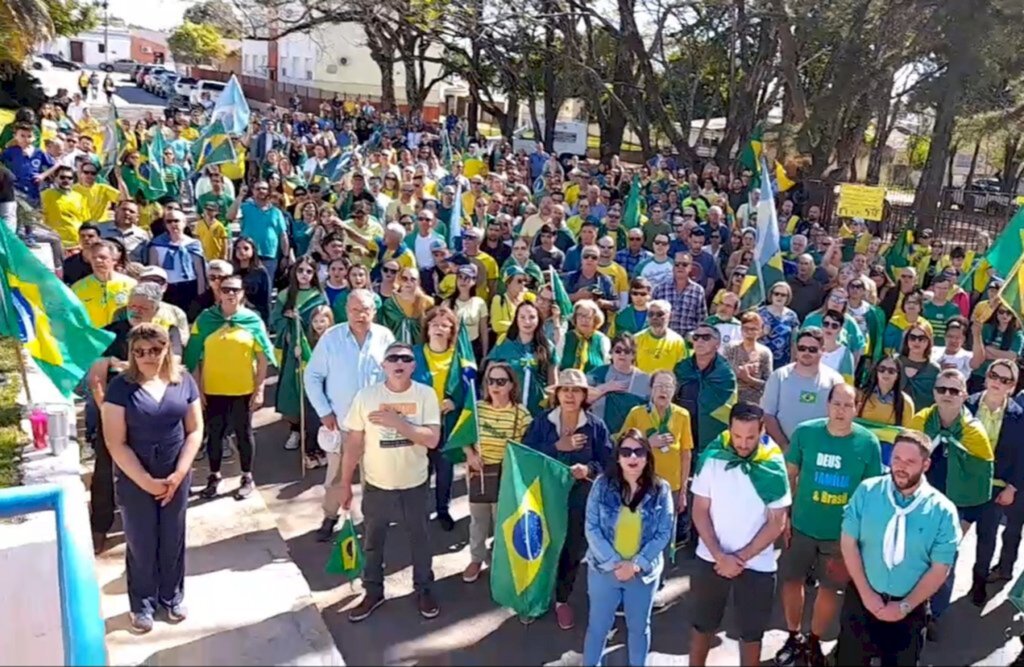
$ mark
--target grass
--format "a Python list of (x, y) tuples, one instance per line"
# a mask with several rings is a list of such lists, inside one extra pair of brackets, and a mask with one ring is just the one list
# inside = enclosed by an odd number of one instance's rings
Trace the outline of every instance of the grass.
[(21, 387), (20, 365), (18, 360), (19, 348), (13, 339), (0, 339), (0, 378), (4, 379), (0, 387), (0, 489), (18, 484), (18, 464), (20, 451), (28, 439), (20, 427), (21, 412), (17, 400)]

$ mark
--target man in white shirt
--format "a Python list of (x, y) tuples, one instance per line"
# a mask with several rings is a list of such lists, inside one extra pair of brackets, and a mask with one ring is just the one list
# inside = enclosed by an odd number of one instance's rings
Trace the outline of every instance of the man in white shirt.
[(82, 119), (86, 108), (86, 104), (79, 93), (75, 93), (73, 96), (72, 101), (68, 106), (66, 113), (69, 119), (73, 121), (77, 125)]
[[(346, 303), (347, 322), (328, 329), (317, 343), (305, 371), (303, 380), (307, 398), (319, 417), (323, 428), (336, 434), (341, 429), (353, 400), (359, 390), (383, 381), (384, 377), (382, 366), (385, 350), (395, 340), (391, 331), (382, 325), (372, 323), (376, 315), (375, 296), (365, 288), (352, 291)], [(343, 429), (338, 437), (328, 438), (335, 444), (326, 448), (328, 463), (324, 484), (325, 494), (322, 504), (324, 519), (316, 534), (319, 542), (327, 542), (331, 540), (342, 502), (341, 445), (344, 435)]]
[(775, 597), (777, 563), (773, 545), (786, 528), (788, 508), (792, 503), (783, 455), (779, 447), (764, 435), (764, 411), (752, 403), (738, 403), (731, 411), (728, 431), (709, 444), (701, 456), (691, 488), (693, 496), (692, 519), (699, 536), (696, 558), (697, 568), (691, 577), (694, 614), (690, 645), (690, 665), (705, 666), (713, 637), (720, 627), (730, 592), (734, 595), (739, 629), (741, 665), (760, 665), (761, 638), (769, 623)]
[(432, 555), (427, 530), (427, 499), (429, 491), (429, 451), (438, 447), (440, 435), (440, 406), (433, 388), (411, 380), (416, 363), (412, 345), (396, 342), (387, 347), (383, 363), (386, 381), (360, 389), (353, 400), (344, 422), (346, 432), (342, 469), (342, 507), (349, 511), (353, 497), (352, 485), (356, 468), (361, 467), (365, 565), (362, 579), (366, 593), (360, 604), (349, 613), (350, 622), (359, 622), (369, 617), (384, 601), (384, 549), (390, 522), (404, 524), (412, 554), (414, 588), (418, 596), (418, 611), (423, 618), (431, 619), (439, 615), (439, 607), (430, 590), (433, 582)]
[(945, 346), (937, 345), (933, 347), (931, 360), (943, 369), (952, 368), (960, 372), (965, 381), (969, 380), (974, 370), (982, 365), (985, 359), (985, 351), (983, 346), (978, 346), (973, 352), (963, 349), (970, 328), (967, 319), (961, 316), (956, 316), (948, 320), (946, 325)]

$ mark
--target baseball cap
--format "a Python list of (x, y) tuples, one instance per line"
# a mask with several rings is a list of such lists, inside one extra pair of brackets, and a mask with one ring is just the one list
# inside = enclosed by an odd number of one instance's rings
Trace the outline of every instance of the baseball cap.
[(480, 230), (474, 227), (469, 227), (463, 229), (461, 233), (463, 237), (471, 238), (479, 240), (481, 236)]
[(476, 266), (472, 264), (466, 264), (468, 265), (463, 265), (458, 268), (457, 274), (469, 277), (475, 279), (478, 277), (478, 271)]
[(168, 277), (166, 272), (163, 268), (156, 266), (147, 266), (139, 273), (139, 279), (142, 280), (149, 278), (157, 278), (167, 283)]
[(431, 242), (429, 247), (431, 252), (438, 250), (448, 249), (444, 240), (440, 239), (436, 239)]

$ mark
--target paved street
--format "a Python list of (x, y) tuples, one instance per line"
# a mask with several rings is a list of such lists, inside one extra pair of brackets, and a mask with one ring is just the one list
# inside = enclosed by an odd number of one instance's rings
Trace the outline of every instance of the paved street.
[[(388, 538), (386, 592), (390, 601), (360, 625), (347, 622), (346, 613), (361, 596), (361, 589), (323, 572), (330, 546), (317, 543), (312, 535), (322, 518), (319, 506), (324, 469), (302, 473), (300, 453), (282, 450), (288, 429), (271, 408), (257, 414), (257, 451), (255, 475), (261, 494), (293, 559), (312, 589), (313, 599), (344, 658), (348, 664), (409, 664), (432, 665), (494, 664), (580, 664), (587, 609), (585, 574), (581, 575), (572, 602), (577, 614), (577, 627), (569, 632), (559, 631), (550, 615), (526, 628), (508, 611), (496, 608), (490, 599), (486, 576), (473, 585), (463, 584), (460, 573), (468, 563), (468, 504), (460, 470), (457, 477), (452, 513), (457, 522), (454, 532), (444, 533), (432, 522), (430, 536), (441, 615), (427, 622), (416, 614), (407, 544), (399, 525)], [(1013, 614), (1002, 590), (980, 614), (966, 598), (973, 558), (974, 534), (972, 530), (965, 539), (957, 574), (955, 602), (942, 623), (942, 639), (926, 648), (924, 664), (1008, 664), (1020, 650), (1020, 641), (1005, 639)], [(654, 617), (652, 664), (687, 665), (690, 606), (688, 562), (669, 570), (667, 591), (671, 604)], [(133, 120), (149, 110), (159, 114), (164, 101), (124, 82), (118, 89), (116, 104), (122, 116)], [(710, 655), (711, 664), (736, 664), (738, 654), (731, 614), (726, 615), (726, 628)], [(785, 639), (781, 611), (777, 607), (773, 627), (766, 638), (763, 656), (770, 659)], [(60, 86), (74, 90), (77, 73), (55, 70), (41, 75), (50, 94)], [(625, 664), (624, 627), (620, 621), (612, 638), (609, 664)], [(223, 521), (248, 521), (242, 503), (237, 511), (218, 514)], [(239, 590), (232, 604), (262, 595), (260, 590)], [(233, 501), (225, 497), (214, 502), (230, 507)], [(224, 525), (225, 534), (235, 534), (234, 526)], [(272, 386), (266, 399), (273, 404)]]

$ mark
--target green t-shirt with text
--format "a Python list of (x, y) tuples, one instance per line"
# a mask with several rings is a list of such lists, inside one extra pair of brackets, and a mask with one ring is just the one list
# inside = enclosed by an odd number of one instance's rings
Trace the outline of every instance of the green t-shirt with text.
[(945, 335), (947, 323), (950, 318), (961, 315), (962, 313), (957, 305), (949, 301), (941, 306), (939, 306), (930, 301), (926, 301), (923, 305), (922, 310), (922, 315), (928, 320), (932, 327), (934, 335), (934, 345), (938, 346), (945, 345)]
[(876, 436), (863, 426), (854, 423), (852, 433), (843, 437), (837, 437), (829, 433), (827, 426), (828, 420), (823, 418), (805, 422), (793, 431), (785, 461), (800, 468), (792, 509), (792, 528), (816, 540), (839, 540), (844, 509), (855, 490), (862, 480), (882, 474), (880, 442)]

